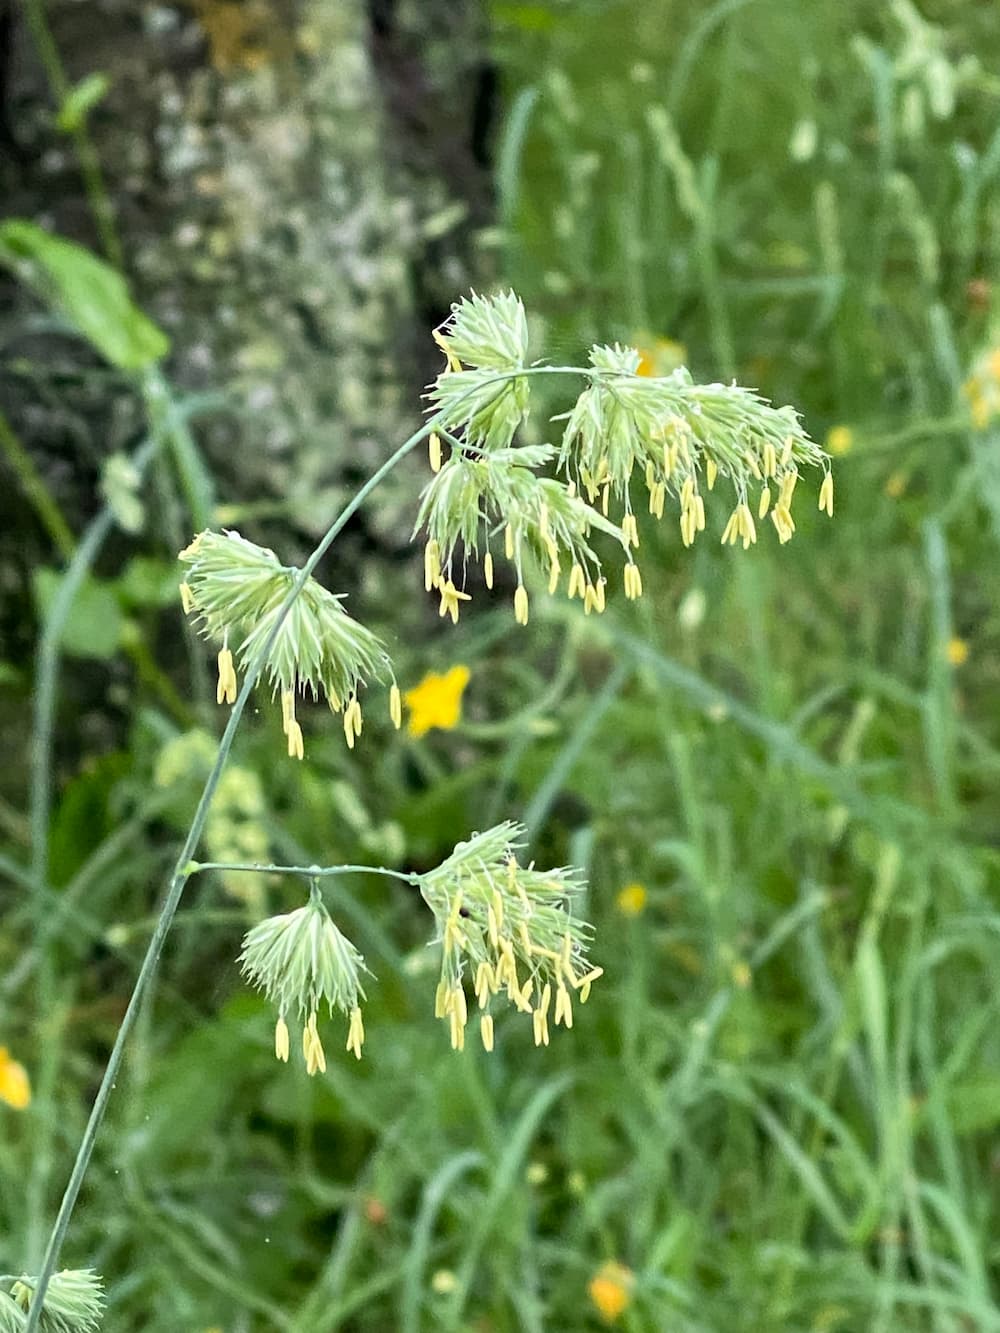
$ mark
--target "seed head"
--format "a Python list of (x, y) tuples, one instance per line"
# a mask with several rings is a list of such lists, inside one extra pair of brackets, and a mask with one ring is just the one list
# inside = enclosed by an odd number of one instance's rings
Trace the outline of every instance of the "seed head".
[(548, 1046), (550, 1009), (555, 999), (554, 1022), (572, 1026), (572, 991), (577, 990), (583, 1003), (603, 969), (591, 967), (586, 955), (591, 929), (571, 911), (584, 886), (579, 872), (568, 868), (543, 872), (519, 865), (516, 854), (523, 843), (525, 830), (509, 821), (457, 845), (451, 856), (437, 869), (421, 877), (421, 893), (435, 916), (443, 952), (434, 1013), (448, 1023), (453, 1048), (463, 1049), (469, 1007), (464, 984), (469, 981), (482, 1014), (480, 1032), (484, 1047), (491, 1051), (495, 1035), (491, 1010), (497, 997), (503, 994), (518, 1010), (531, 1015), (535, 1044)]
[[(52, 1275), (44, 1295), (40, 1324), (43, 1333), (92, 1333), (100, 1327), (104, 1315), (105, 1301), (102, 1279), (93, 1271), (89, 1270), (66, 1270)], [(0, 1333), (23, 1328), (23, 1314), (30, 1310), (37, 1282), (35, 1277), (22, 1276), (13, 1286), (10, 1293), (13, 1302), (0, 1295)], [(11, 1309), (21, 1322), (9, 1319)]]
[[(391, 663), (379, 638), (343, 611), (342, 598), (329, 592), (310, 577), (286, 614), (263, 667), (274, 692), (280, 695), (289, 756), (303, 757), (303, 736), (294, 712), (298, 693), (325, 694), (334, 712), (345, 708), (352, 713), (351, 727), (344, 726), (349, 746), (360, 732), (359, 688), (371, 679), (392, 679)], [(244, 671), (270, 634), (299, 570), (281, 565), (273, 552), (243, 538), (239, 533), (205, 531), (179, 554), (187, 569), (182, 596), (186, 611), (196, 616), (201, 633), (223, 642), (219, 655), (218, 702), (235, 703), (238, 682), (230, 640), (240, 641), (239, 664)]]
[(308, 903), (295, 911), (265, 919), (246, 934), (240, 959), (245, 976), (279, 1009), (275, 1035), (275, 1052), (278, 1060), (287, 1061), (291, 1044), (285, 1015), (294, 1014), (303, 1022), (303, 1051), (309, 1074), (325, 1071), (325, 1055), (318, 1029), (318, 1013), (325, 1003), (331, 1016), (335, 1007), (349, 1017), (348, 1048), (360, 1058), (364, 1034), (359, 1001), (366, 997), (359, 977), (366, 969), (363, 957), (334, 924), (314, 884)]

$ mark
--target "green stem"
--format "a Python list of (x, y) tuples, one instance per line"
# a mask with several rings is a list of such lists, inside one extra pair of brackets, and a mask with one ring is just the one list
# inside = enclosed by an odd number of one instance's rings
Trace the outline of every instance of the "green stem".
[[(68, 565), (44, 622), (39, 645), (33, 716), (32, 773), (30, 800), (31, 875), (36, 884), (43, 883), (47, 875), (51, 755), (60, 643), (61, 636), (74, 599), (115, 521), (113, 510), (107, 504), (91, 523)], [(160, 446), (160, 438), (155, 434), (141, 446), (130, 461), (140, 476)]]
[(280, 865), (253, 863), (208, 862), (204, 863), (192, 861), (184, 869), (188, 876), (211, 870), (283, 874), (292, 874), (314, 879), (350, 874), (363, 874), (387, 876), (400, 880), (412, 886), (417, 886), (422, 878), (419, 874), (365, 865), (341, 865), (332, 867)]
[[(78, 159), (88, 201), (94, 216), (102, 247), (110, 260), (120, 271), (124, 266), (124, 255), (118, 235), (110, 196), (104, 182), (98, 155), (87, 131), (85, 123), (81, 123), (70, 131)], [(42, 0), (26, 0), (26, 11), (28, 23), (51, 89), (61, 110), (72, 90), (47, 23)]]
[(230, 752), (245, 706), (292, 606), (325, 553), (351, 517), (391, 470), (432, 430), (436, 420), (432, 418), (407, 439), (367, 481), (339, 515), (297, 575), (277, 614), (272, 629), (248, 668), (219, 745), (215, 762), (206, 782), (191, 825), (172, 874), (168, 891), (104, 1072), (47, 1247), (24, 1333), (37, 1333), (45, 1292), (56, 1265), (124, 1056), (124, 1050), (149, 987), (191, 871), (188, 867), (202, 835), (208, 812)]
[(72, 557), (75, 546), (74, 537), (27, 450), (4, 415), (0, 412), (0, 445), (26, 496), (34, 508), (42, 524), (63, 558), (67, 560)]

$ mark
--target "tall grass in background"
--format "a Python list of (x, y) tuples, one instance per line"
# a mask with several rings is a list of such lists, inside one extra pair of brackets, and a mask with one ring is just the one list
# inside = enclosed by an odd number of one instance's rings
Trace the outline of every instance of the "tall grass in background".
[[(578, 354), (596, 336), (638, 340), (655, 361), (683, 343), (696, 376), (753, 383), (775, 401), (793, 401), (838, 454), (838, 518), (779, 554), (772, 542), (744, 554), (703, 541), (682, 559), (679, 534), (669, 525), (641, 525), (645, 597), (587, 622), (556, 604), (534, 608), (528, 658), (507, 610), (482, 612), (398, 662), (402, 679), (467, 663), (466, 721), (452, 732), (385, 749), (371, 765), (317, 733), (307, 766), (275, 766), (272, 733), (245, 736), (215, 830), (219, 845), (261, 828), (274, 860), (433, 865), (456, 829), (485, 827), (509, 810), (521, 814), (540, 862), (583, 866), (607, 975), (572, 1039), (539, 1055), (521, 1031), (489, 1057), (452, 1055), (423, 1007), (412, 1009), (415, 974), (429, 967), (417, 906), (404, 893), (336, 883), (329, 895), (383, 982), (365, 1014), (380, 1037), (368, 1060), (331, 1061), (324, 1082), (275, 1072), (261, 1006), (240, 991), (230, 947), (252, 907), (240, 882), (204, 887), (180, 917), (169, 963), (158, 983), (79, 1213), (73, 1255), (125, 1277), (112, 1290), (114, 1328), (320, 1331), (584, 1329), (601, 1326), (588, 1284), (609, 1260), (631, 1270), (619, 1326), (630, 1331), (998, 1329), (996, 1135), (1000, 1123), (1000, 437), (987, 412), (976, 425), (963, 389), (981, 349), (990, 347), (999, 222), (1000, 40), (988, 5), (492, 3), (493, 47), (504, 78), (506, 112), (498, 145), (498, 230), (482, 238), (553, 340)], [(200, 730), (146, 693), (132, 715), (127, 746), (84, 769), (62, 794), (51, 823), (52, 882), (62, 890), (67, 926), (33, 944), (30, 917), (10, 912), (0, 982), (2, 1038), (31, 1053), (34, 1102), (25, 1116), (6, 1116), (0, 1145), (0, 1269), (36, 1253), (151, 924), (137, 919), (190, 817), (191, 791), (212, 760)], [(971, 407), (995, 390), (985, 361)], [(41, 959), (48, 989), (29, 982)]]

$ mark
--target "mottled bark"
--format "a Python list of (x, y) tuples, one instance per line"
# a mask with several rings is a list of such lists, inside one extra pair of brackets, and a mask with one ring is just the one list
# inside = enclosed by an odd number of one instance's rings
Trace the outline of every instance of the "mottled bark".
[[(170, 374), (181, 387), (231, 391), (242, 419), (213, 427), (205, 441), (228, 494), (284, 497), (294, 522), (312, 532), (321, 525), (345, 478), (366, 470), (413, 416), (413, 391), (422, 376), (415, 332), (470, 276), (455, 242), (484, 203), (475, 110), (479, 84), (476, 25), (456, 4), (376, 5), (371, 16), (360, 0), (194, 0), (178, 5), (50, 0), (46, 16), (71, 82), (99, 69), (109, 74), (112, 88), (90, 121), (127, 267), (140, 300), (173, 338)], [(42, 218), (63, 232), (96, 245), (97, 236), (71, 146), (53, 127), (50, 100), (26, 25), (15, 24), (15, 54), (6, 97), (7, 152), (2, 181), (12, 212)], [(24, 305), (7, 310), (7, 335)]]

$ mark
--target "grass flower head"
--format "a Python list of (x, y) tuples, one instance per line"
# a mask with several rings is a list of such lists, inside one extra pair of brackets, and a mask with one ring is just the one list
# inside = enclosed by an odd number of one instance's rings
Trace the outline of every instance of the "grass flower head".
[(360, 1060), (364, 1034), (360, 1003), (365, 997), (359, 974), (367, 970), (362, 955), (334, 924), (314, 883), (307, 905), (292, 912), (268, 918), (250, 930), (244, 939), (240, 962), (246, 977), (279, 1009), (274, 1041), (277, 1059), (289, 1060), (290, 1038), (286, 1015), (294, 1015), (303, 1023), (303, 1051), (309, 1075), (325, 1071), (327, 1061), (318, 1029), (318, 1014), (325, 1003), (330, 1015), (336, 1007), (348, 1016), (349, 1024), (347, 1047)]
[(493, 1049), (493, 1005), (502, 996), (521, 1012), (531, 1015), (535, 1045), (549, 1045), (549, 1020), (572, 1027), (574, 991), (583, 1004), (602, 969), (591, 966), (586, 955), (591, 930), (571, 909), (584, 888), (580, 873), (571, 869), (541, 871), (520, 865), (516, 856), (523, 844), (525, 829), (509, 821), (457, 845), (452, 855), (435, 870), (421, 877), (421, 893), (436, 918), (442, 950), (441, 973), (435, 1003), (436, 1016), (447, 1021), (453, 1048), (463, 1049), (468, 1016), (465, 982), (470, 981), (480, 1012), (480, 1036), (487, 1051)]
[[(40, 1323), (43, 1333), (91, 1333), (99, 1328), (103, 1317), (105, 1302), (102, 1279), (93, 1270), (65, 1270), (52, 1275), (45, 1293)], [(33, 1277), (23, 1276), (12, 1286), (11, 1294), (15, 1307), (25, 1313), (31, 1308), (36, 1282)], [(0, 1330), (4, 1329), (0, 1316)]]
[[(309, 577), (286, 614), (264, 665), (264, 673), (281, 698), (283, 725), (290, 756), (303, 758), (303, 736), (294, 711), (298, 694), (308, 692), (315, 699), (322, 691), (334, 712), (342, 713), (347, 744), (352, 748), (362, 729), (359, 689), (370, 680), (392, 680), (392, 665), (379, 638), (344, 611), (341, 599)], [(240, 667), (245, 670), (270, 635), (299, 570), (281, 565), (273, 552), (243, 538), (239, 533), (203, 531), (179, 556), (187, 568), (181, 593), (186, 611), (196, 616), (200, 632), (220, 642), (218, 702), (236, 702), (237, 678), (230, 642), (238, 643)]]

